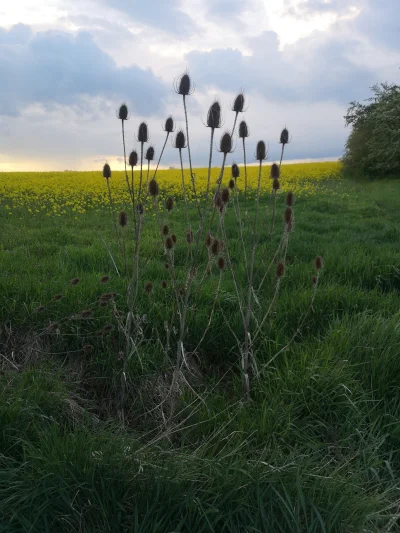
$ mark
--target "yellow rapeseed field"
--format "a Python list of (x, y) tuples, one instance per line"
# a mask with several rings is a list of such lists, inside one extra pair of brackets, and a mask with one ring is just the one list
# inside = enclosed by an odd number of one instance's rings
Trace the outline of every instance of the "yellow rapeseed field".
[[(10, 214), (22, 208), (32, 214), (61, 215), (71, 211), (76, 214), (83, 213), (90, 209), (100, 210), (108, 199), (106, 183), (102, 175), (102, 168), (98, 171), (80, 172), (7, 173), (0, 173), (0, 206)], [(285, 164), (282, 167), (280, 183), (282, 192), (293, 191), (297, 196), (314, 194), (322, 181), (340, 179), (340, 162), (324, 162), (319, 163)], [(157, 177), (161, 198), (163, 199), (170, 195), (176, 197), (182, 196), (182, 182), (180, 169), (158, 170)], [(124, 172), (113, 172), (110, 182), (114, 202), (118, 205), (126, 204), (129, 200)], [(207, 168), (194, 169), (195, 177), (195, 186), (198, 193), (204, 193), (207, 185)], [(265, 164), (262, 173), (261, 187), (263, 192), (269, 192), (271, 188), (271, 180), (269, 176), (270, 164)], [(251, 165), (248, 169), (248, 185), (253, 191), (257, 184), (258, 168)], [(192, 192), (191, 181), (187, 168), (183, 173), (189, 197)], [(240, 166), (240, 176), (237, 181), (238, 190), (244, 190), (244, 169)], [(211, 175), (211, 191), (215, 185), (220, 169), (213, 167)], [(227, 167), (221, 186), (227, 186), (230, 178), (230, 167)], [(135, 188), (138, 186), (140, 170), (135, 169), (134, 174)], [(143, 183), (146, 183), (147, 171), (143, 171)], [(150, 170), (150, 179), (155, 171)]]

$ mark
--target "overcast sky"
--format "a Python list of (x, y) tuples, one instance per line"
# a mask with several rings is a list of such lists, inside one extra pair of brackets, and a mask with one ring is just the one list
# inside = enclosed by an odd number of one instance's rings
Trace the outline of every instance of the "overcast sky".
[[(230, 127), (234, 118), (229, 106), (238, 90), (245, 90), (248, 109), (244, 116), (251, 130), (251, 151), (260, 138), (269, 143), (270, 159), (275, 160), (279, 149), (277, 138), (282, 127), (287, 125), (293, 138), (286, 155), (291, 159), (337, 158), (341, 156), (348, 130), (344, 128), (343, 116), (351, 100), (368, 98), (370, 86), (381, 81), (400, 83), (400, 0), (13, 0), (0, 6), (0, 170), (98, 169), (107, 160), (117, 169), (121, 164), (120, 124), (114, 114), (121, 102), (127, 102), (131, 117), (126, 125), (128, 149), (136, 148), (135, 133), (140, 120), (147, 120), (157, 155), (163, 142), (162, 122), (171, 113), (179, 126), (183, 124), (182, 99), (173, 92), (173, 80), (187, 68), (195, 83), (197, 91), (188, 99), (194, 164), (206, 166), (209, 131), (203, 125), (209, 106), (216, 96), (222, 103), (225, 126)], [(177, 164), (177, 151), (169, 144), (164, 161), (165, 166)]]

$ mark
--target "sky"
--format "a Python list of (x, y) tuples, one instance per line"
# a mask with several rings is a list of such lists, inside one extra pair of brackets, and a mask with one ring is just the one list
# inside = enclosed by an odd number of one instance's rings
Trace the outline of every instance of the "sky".
[[(173, 91), (174, 79), (187, 70), (195, 85), (195, 91), (187, 100), (194, 166), (206, 166), (210, 132), (204, 125), (209, 107), (216, 97), (221, 102), (225, 128), (231, 129), (234, 116), (230, 107), (237, 93), (243, 89), (246, 99), (246, 112), (238, 118), (247, 120), (251, 134), (248, 140), (249, 153), (253, 154), (257, 141), (263, 139), (268, 144), (270, 161), (279, 157), (279, 132), (286, 125), (293, 139), (287, 149), (287, 158), (291, 160), (335, 159), (341, 156), (349, 130), (344, 125), (343, 117), (350, 101), (368, 99), (371, 85), (382, 82), (400, 83), (400, 0), (30, 0), (14, 0), (0, 5), (0, 171), (90, 170), (101, 169), (106, 160), (115, 169), (122, 168), (121, 122), (115, 116), (120, 103), (126, 102), (131, 114), (126, 126), (127, 151), (139, 148), (135, 137), (140, 121), (147, 121), (157, 157), (164, 141), (163, 122), (171, 114), (179, 127), (184, 125), (182, 98)], [(165, 167), (178, 165), (178, 151), (168, 142), (163, 163)], [(240, 161), (240, 147), (236, 139), (232, 160)], [(216, 149), (223, 130), (216, 133)]]

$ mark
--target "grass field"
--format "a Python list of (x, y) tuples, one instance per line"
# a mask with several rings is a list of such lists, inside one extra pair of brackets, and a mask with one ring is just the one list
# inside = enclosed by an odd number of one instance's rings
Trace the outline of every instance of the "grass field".
[[(283, 168), (282, 190), (296, 190), (296, 226), (289, 245), (286, 271), (276, 309), (266, 328), (256, 355), (261, 377), (252, 380), (251, 403), (243, 405), (237, 357), (232, 351), (232, 334), (218, 311), (206, 341), (195, 356), (196, 374), (182, 396), (172, 423), (165, 423), (159, 408), (170, 383), (170, 369), (161, 346), (154, 342), (171, 308), (170, 295), (159, 287), (165, 276), (163, 253), (154, 246), (158, 233), (148, 231), (143, 248), (143, 279), (153, 282), (153, 294), (142, 293), (136, 313), (142, 318), (143, 338), (138, 356), (129, 365), (126, 423), (123, 429), (118, 416), (121, 373), (120, 341), (111, 307), (95, 307), (100, 293), (115, 292), (115, 305), (124, 313), (124, 282), (116, 273), (104, 243), (114, 252), (109, 209), (102, 206), (107, 193), (100, 174), (0, 175), (0, 299), (0, 463), (0, 531), (11, 532), (276, 532), (395, 532), (400, 527), (400, 496), (398, 482), (400, 471), (400, 247), (400, 181), (358, 182), (340, 180), (337, 164), (318, 172), (312, 167)], [(194, 350), (208, 321), (216, 274), (206, 282), (191, 317), (187, 351)], [(269, 365), (268, 361), (292, 338), (308, 309), (312, 291), (313, 259), (320, 253), (326, 264), (312, 309), (295, 342)], [(234, 316), (233, 288), (228, 276), (222, 277), (220, 305), (228, 316)], [(169, 221), (178, 238), (177, 256), (185, 233), (184, 211), (179, 202)], [(227, 218), (227, 229), (233, 250), (239, 234), (232, 218)], [(171, 170), (160, 183), (163, 193), (176, 187)], [(82, 320), (81, 310), (97, 308), (89, 318)], [(279, 222), (285, 196), (278, 198)], [(94, 347), (88, 354), (81, 351), (85, 342)], [(111, 325), (109, 334), (96, 335), (106, 325)], [(106, 285), (98, 284), (103, 275), (111, 276)], [(69, 284), (72, 278), (80, 278), (78, 286)], [(126, 199), (116, 194), (118, 206)]]

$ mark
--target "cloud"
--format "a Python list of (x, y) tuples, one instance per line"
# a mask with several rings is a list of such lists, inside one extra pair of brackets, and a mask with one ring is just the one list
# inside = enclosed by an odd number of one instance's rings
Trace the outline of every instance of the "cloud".
[(118, 68), (113, 59), (101, 50), (94, 42), (90, 34), (86, 32), (80, 32), (75, 35), (59, 31), (47, 31), (33, 34), (28, 26), (16, 25), (8, 31), (0, 30), (0, 70), (2, 74), (2, 83), (0, 87), (0, 115), (17, 115), (24, 106), (36, 103), (46, 106), (57, 105), (73, 105), (86, 108), (84, 97), (100, 97), (117, 101), (124, 100), (129, 96), (140, 111), (142, 115), (147, 116), (159, 113), (163, 110), (166, 88), (150, 69), (142, 69), (136, 66)]

